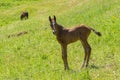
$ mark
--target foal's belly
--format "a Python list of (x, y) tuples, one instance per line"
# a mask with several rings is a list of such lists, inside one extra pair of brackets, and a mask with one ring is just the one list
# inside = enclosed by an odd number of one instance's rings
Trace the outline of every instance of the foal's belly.
[(80, 35), (78, 30), (67, 30), (69, 31), (64, 31), (60, 36), (59, 38), (58, 36), (58, 40), (61, 44), (61, 42), (64, 43), (68, 44), (76, 41), (80, 39)]
[(66, 39), (65, 39), (67, 44), (75, 42), (78, 40), (79, 40), (79, 36), (77, 35), (71, 35), (70, 37), (66, 37)]
[(71, 43), (78, 41), (78, 39), (72, 39), (68, 41), (68, 44)]

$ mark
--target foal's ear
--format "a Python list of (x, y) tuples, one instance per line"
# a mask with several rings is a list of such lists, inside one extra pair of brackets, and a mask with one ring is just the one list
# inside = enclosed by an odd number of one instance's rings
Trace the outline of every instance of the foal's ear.
[(49, 20), (51, 23), (51, 17), (49, 15)]
[(56, 16), (54, 14), (54, 19), (56, 22)]

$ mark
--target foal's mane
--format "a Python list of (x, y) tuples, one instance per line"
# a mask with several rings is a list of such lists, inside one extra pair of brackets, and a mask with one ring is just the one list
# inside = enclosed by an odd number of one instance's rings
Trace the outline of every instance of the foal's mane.
[(65, 28), (61, 25), (59, 24), (56, 25), (58, 26), (60, 30)]
[(57, 37), (59, 37), (59, 39), (61, 35), (64, 29), (65, 29), (62, 25), (58, 24), (57, 25), (58, 30), (57, 28), (58, 32), (57, 33)]

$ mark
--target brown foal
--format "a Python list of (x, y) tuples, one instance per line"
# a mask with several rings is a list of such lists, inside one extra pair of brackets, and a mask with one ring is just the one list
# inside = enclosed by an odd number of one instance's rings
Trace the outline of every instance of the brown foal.
[(80, 40), (83, 46), (85, 53), (84, 60), (82, 65), (81, 68), (86, 67), (88, 66), (91, 52), (91, 48), (87, 40), (89, 35), (90, 35), (91, 30), (96, 34), (99, 36), (101, 36), (101, 33), (96, 31), (92, 28), (85, 26), (87, 25), (82, 25), (72, 28), (69, 29), (65, 28), (62, 26), (58, 24), (57, 24), (55, 15), (54, 18), (51, 19), (50, 15), (49, 17), (50, 25), (52, 29), (53, 33), (56, 37), (58, 42), (60, 43), (62, 50), (62, 59), (63, 59), (65, 71), (67, 69), (69, 69), (67, 58), (67, 45), (78, 40)]
[(21, 16), (20, 14), (20, 18), (21, 20), (26, 19), (24, 20), (28, 19), (28, 16), (29, 18), (28, 12), (22, 12)]

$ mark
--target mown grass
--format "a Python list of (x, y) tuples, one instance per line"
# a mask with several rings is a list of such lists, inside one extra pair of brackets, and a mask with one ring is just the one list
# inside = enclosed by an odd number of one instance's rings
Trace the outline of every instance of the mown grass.
[[(120, 23), (120, 9), (119, 11), (120, 5), (120, 1), (118, 0), (90, 0), (92, 1), (86, 0), (70, 0), (72, 1), (64, 0), (51, 0), (47, 1), (41, 0), (32, 0), (28, 1), (20, 0), (5, 0), (7, 1), (2, 0), (0, 3), (0, 39), (0, 79), (3, 80), (119, 80), (120, 78), (120, 71), (119, 67), (120, 67), (119, 61), (120, 63), (119, 55), (120, 57), (119, 51), (120, 53), (120, 37), (119, 39), (120, 31)], [(84, 24), (94, 28), (102, 33), (102, 37), (98, 37), (93, 33), (92, 32), (89, 38), (89, 44), (90, 42), (92, 48), (92, 52), (90, 60), (90, 64), (88, 68), (86, 69), (80, 69), (81, 64), (83, 60), (84, 55), (84, 51), (80, 42), (80, 41), (77, 42), (69, 45), (68, 48), (68, 59), (71, 70), (67, 71), (64, 71), (63, 62), (61, 58), (61, 48), (56, 39), (53, 35), (49, 26), (48, 16), (50, 15), (50, 16), (55, 15), (56, 15), (58, 23), (62, 24), (66, 27), (70, 27), (75, 25)], [(20, 21), (20, 13), (26, 10), (28, 11), (30, 15), (28, 20)], [(12, 34), (16, 34), (22, 31), (26, 31), (29, 33), (18, 37), (14, 37), (8, 38), (8, 35)]]

